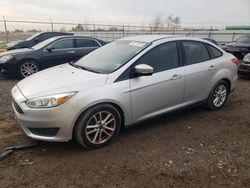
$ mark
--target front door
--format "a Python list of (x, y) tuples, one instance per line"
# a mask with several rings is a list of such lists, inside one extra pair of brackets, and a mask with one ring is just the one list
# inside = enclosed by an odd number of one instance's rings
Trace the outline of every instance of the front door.
[(148, 52), (141, 58), (136, 62), (136, 65), (141, 64), (146, 64), (152, 66), (154, 69), (154, 74), (150, 76), (145, 76), (137, 77), (130, 79), (130, 87), (131, 103), (132, 117), (134, 121), (138, 120), (142, 120), (155, 115), (159, 113), (164, 112), (179, 105), (182, 101), (184, 92), (185, 76), (184, 68), (179, 66), (179, 62), (177, 46), (176, 42), (170, 42), (159, 45)]
[(74, 45), (74, 40), (69, 38), (70, 39), (62, 39), (55, 42), (50, 45), (45, 49), (43, 50), (41, 58), (42, 64), (44, 68), (52, 67), (53, 66), (66, 63), (76, 59), (76, 53)]

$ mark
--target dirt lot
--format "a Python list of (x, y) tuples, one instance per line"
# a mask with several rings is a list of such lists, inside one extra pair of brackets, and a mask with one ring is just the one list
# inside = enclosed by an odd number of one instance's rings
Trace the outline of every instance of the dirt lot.
[[(222, 110), (215, 112), (208, 111), (202, 107), (192, 109), (172, 115), (165, 116), (132, 128), (125, 129), (114, 144), (98, 150), (90, 151), (83, 150), (76, 142), (64, 143), (49, 143), (43, 142), (34, 148), (16, 152), (0, 162), (0, 187), (116, 187), (235, 187), (239, 188), (250, 187), (250, 81), (240, 79), (238, 87)], [(3, 151), (5, 147), (17, 144), (30, 142), (19, 127), (14, 117), (10, 104), (11, 100), (10, 89), (18, 81), (5, 79), (0, 77), (0, 151)]]

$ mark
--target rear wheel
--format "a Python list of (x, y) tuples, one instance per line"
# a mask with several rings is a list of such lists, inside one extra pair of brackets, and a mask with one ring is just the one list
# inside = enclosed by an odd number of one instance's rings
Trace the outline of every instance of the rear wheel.
[(218, 110), (222, 108), (226, 102), (228, 97), (229, 92), (229, 88), (227, 83), (223, 80), (221, 80), (212, 90), (208, 98), (207, 103), (207, 107), (212, 110)]
[(18, 73), (20, 78), (25, 78), (39, 71), (39, 67), (37, 63), (33, 60), (29, 60), (22, 62), (19, 66)]
[(83, 114), (79, 119), (76, 124), (76, 126), (74, 132), (76, 140), (84, 147), (88, 149), (94, 149), (102, 147), (107, 145), (111, 143), (117, 136), (121, 127), (121, 118), (119, 113), (118, 110), (111, 105), (107, 104), (101, 104), (90, 109)]

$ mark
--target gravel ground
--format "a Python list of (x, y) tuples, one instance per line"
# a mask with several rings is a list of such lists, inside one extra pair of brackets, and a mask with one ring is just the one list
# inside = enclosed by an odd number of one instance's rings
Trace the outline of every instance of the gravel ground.
[[(202, 107), (198, 107), (170, 115), (165, 115), (157, 119), (123, 130), (119, 136), (116, 142), (105, 148), (89, 151), (83, 150), (76, 142), (62, 143), (54, 143), (42, 142), (36, 147), (16, 152), (0, 162), (0, 187), (119, 187), (228, 187), (235, 187), (239, 188), (250, 187), (250, 80), (239, 80), (237, 90), (231, 96), (223, 109), (215, 112), (209, 111)], [(23, 133), (15, 119), (11, 107), (10, 89), (18, 81), (0, 78), (0, 151), (4, 151), (5, 147), (18, 144), (32, 142)]]

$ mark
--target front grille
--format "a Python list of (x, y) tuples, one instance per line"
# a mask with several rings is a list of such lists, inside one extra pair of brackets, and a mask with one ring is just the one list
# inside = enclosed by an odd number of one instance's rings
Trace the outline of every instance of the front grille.
[(239, 52), (244, 50), (240, 47), (235, 47), (231, 46), (227, 48), (228, 51)]
[(18, 103), (13, 100), (12, 102), (15, 109), (18, 113), (24, 113), (20, 106), (17, 104)]

